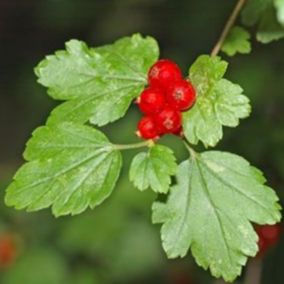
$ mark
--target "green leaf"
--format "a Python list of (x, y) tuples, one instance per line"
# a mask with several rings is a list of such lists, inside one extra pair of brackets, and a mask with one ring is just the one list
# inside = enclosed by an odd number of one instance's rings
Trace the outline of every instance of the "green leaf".
[(258, 23), (261, 18), (265, 12), (267, 8), (271, 5), (273, 0), (248, 0), (247, 3), (242, 12), (242, 20), (245, 25), (252, 26)]
[(277, 11), (277, 18), (279, 23), (284, 27), (284, 0), (274, 0), (274, 4)]
[(119, 175), (121, 166), (121, 154), (116, 149), (100, 131), (96, 130), (89, 126), (77, 125), (73, 123), (63, 123), (58, 125), (41, 127), (36, 130), (28, 143), (24, 156), (29, 162), (23, 165), (15, 175), (13, 183), (8, 187), (5, 200), (8, 206), (13, 206), (18, 209), (26, 208), (29, 211), (35, 211), (52, 206), (53, 215), (57, 216), (71, 214), (79, 214), (88, 207), (93, 208), (103, 202), (111, 193), (115, 185)]
[(161, 236), (164, 248), (169, 258), (184, 257), (190, 248), (198, 264), (205, 269), (209, 268), (215, 277), (222, 277), (227, 281), (232, 281), (240, 274), (242, 266), (246, 263), (248, 256), (254, 256), (258, 249), (257, 242), (258, 238), (250, 222), (261, 224), (273, 224), (280, 221), (281, 217), (278, 199), (274, 191), (265, 185), (265, 179), (260, 171), (252, 166), (244, 159), (234, 154), (215, 151), (210, 151), (200, 154), (195, 153), (192, 158), (181, 163), (178, 169), (177, 184), (171, 188), (171, 193), (166, 203), (155, 202), (153, 206), (153, 223), (162, 223)]
[(134, 157), (130, 169), (130, 179), (138, 189), (143, 191), (150, 187), (154, 191), (160, 193), (167, 193), (171, 182), (171, 175), (175, 175), (177, 166), (176, 161), (174, 154), (171, 149), (165, 146), (160, 145), (156, 145), (151, 147), (147, 153), (146, 152), (140, 153)]
[(265, 14), (262, 19), (260, 23), (259, 28), (257, 34), (257, 40), (265, 44), (275, 40), (278, 40), (284, 37), (284, 27), (280, 25), (278, 21), (277, 20), (276, 15), (274, 9), (269, 9)]
[(197, 90), (198, 95), (202, 95), (210, 90), (216, 83), (222, 79), (228, 67), (228, 63), (218, 57), (211, 57), (207, 55), (200, 55), (197, 59), (193, 64), (190, 69), (190, 78), (192, 82)]
[(258, 24), (258, 29), (256, 39), (262, 43), (270, 43), (271, 41), (278, 40), (284, 37), (284, 0), (249, 0), (243, 11), (242, 16), (243, 23), (250, 26)]
[(66, 43), (66, 50), (57, 51), (54, 55), (48, 56), (37, 66), (35, 70), (39, 83), (47, 87), (49, 95), (55, 99), (64, 100), (68, 101), (58, 106), (53, 112), (47, 123), (51, 124), (66, 121), (82, 123), (89, 121), (93, 124), (101, 126), (118, 119), (124, 116), (132, 100), (139, 95), (142, 90), (147, 83), (146, 76), (148, 70), (153, 63), (157, 60), (159, 52), (157, 44), (155, 40), (149, 37), (144, 38), (137, 34), (130, 37), (122, 38), (113, 44), (94, 49), (89, 48), (85, 43), (77, 40), (72, 40)]
[(222, 137), (223, 133), (222, 126), (235, 127), (239, 124), (239, 119), (249, 116), (251, 110), (248, 98), (242, 94), (243, 91), (241, 87), (227, 80), (222, 78), (226, 71), (227, 63), (218, 57), (211, 57), (207, 55), (201, 55), (192, 66), (190, 70), (190, 79), (197, 90), (197, 101), (193, 108), (183, 114), (183, 126), (185, 135), (188, 141), (193, 144), (197, 144), (201, 140), (206, 147), (211, 146), (215, 146)]
[(247, 54), (251, 52), (251, 44), (249, 40), (250, 39), (250, 35), (248, 31), (241, 27), (236, 26), (231, 30), (222, 47), (222, 51), (226, 53), (226, 54), (230, 56), (234, 56), (236, 53)]

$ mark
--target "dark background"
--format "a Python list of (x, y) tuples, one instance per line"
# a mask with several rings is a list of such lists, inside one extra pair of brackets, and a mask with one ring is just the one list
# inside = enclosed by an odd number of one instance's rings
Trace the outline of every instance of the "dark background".
[[(155, 37), (161, 45), (161, 56), (175, 60), (182, 68), (185, 74), (190, 65), (198, 55), (210, 52), (236, 1), (222, 0), (180, 0), (176, 1), (162, 0), (0, 0), (0, 177), (1, 197), (0, 233), (12, 235), (17, 247), (17, 256), (14, 263), (0, 271), (0, 283), (7, 284), (50, 284), (69, 283), (73, 284), (112, 283), (177, 283), (184, 284), (213, 283), (213, 279), (194, 264), (190, 256), (183, 260), (167, 261), (162, 251), (157, 227), (150, 224), (150, 208), (155, 196), (149, 192), (139, 193), (128, 183), (126, 169), (113, 196), (97, 209), (75, 217), (53, 218), (48, 210), (38, 213), (27, 214), (6, 208), (3, 203), (4, 188), (10, 181), (18, 166), (23, 162), (21, 156), (26, 142), (34, 128), (44, 123), (47, 116), (56, 103), (46, 96), (44, 88), (37, 84), (33, 69), (44, 56), (64, 47), (64, 42), (72, 38), (83, 40), (92, 46), (110, 43), (119, 38), (137, 32)], [(265, 172), (271, 186), (276, 189), (283, 199), (284, 155), (284, 41), (276, 42), (269, 45), (262, 45), (253, 40), (253, 55), (239, 55), (230, 60), (230, 66), (227, 77), (241, 85), (252, 102), (253, 110), (251, 117), (243, 121), (237, 129), (226, 129), (223, 141), (218, 145), (219, 149), (234, 152), (243, 156)], [(268, 253), (264, 266), (263, 283), (283, 284), (283, 271), (284, 245), (282, 240), (279, 245)], [(107, 127), (108, 136), (118, 140), (131, 140), (139, 114), (134, 108), (121, 123), (121, 128)], [(180, 159), (185, 156), (173, 137), (165, 141), (175, 147)], [(125, 157), (126, 164), (133, 157)]]

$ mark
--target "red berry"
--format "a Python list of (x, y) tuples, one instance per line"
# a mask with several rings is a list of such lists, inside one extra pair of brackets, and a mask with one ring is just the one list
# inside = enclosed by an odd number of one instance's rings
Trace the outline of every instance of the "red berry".
[(258, 256), (263, 256), (269, 248), (276, 245), (279, 240), (281, 232), (281, 228), (280, 226), (276, 224), (277, 225), (266, 225), (258, 226), (256, 229), (256, 231), (259, 237), (259, 243), (258, 241), (259, 251)]
[(157, 130), (154, 119), (150, 116), (146, 116), (141, 118), (137, 125), (138, 131), (136, 132), (137, 136), (141, 137), (145, 139), (157, 139), (159, 136), (158, 130)]
[(156, 88), (150, 88), (152, 87), (145, 89), (141, 94), (137, 101), (139, 108), (143, 113), (148, 114), (153, 114), (158, 112), (162, 110), (165, 105), (166, 102), (164, 93), (160, 90)]
[(155, 121), (158, 129), (162, 134), (169, 133), (176, 133), (180, 130), (182, 121), (182, 117), (180, 112), (172, 107), (168, 106), (158, 114), (155, 117)]
[(273, 245), (277, 243), (279, 239), (280, 235), (281, 227), (277, 224), (274, 225), (266, 225), (260, 226), (258, 230), (257, 230), (259, 234), (260, 235), (271, 245)]
[(13, 239), (11, 235), (7, 234), (0, 236), (0, 267), (6, 267), (13, 263), (14, 259), (15, 261), (16, 253), (16, 247)]
[(185, 80), (182, 80), (175, 83), (169, 87), (167, 94), (167, 98), (168, 102), (171, 106), (175, 106), (178, 110), (184, 111), (190, 108), (194, 104), (196, 96), (195, 90), (191, 83), (190, 83)]
[(182, 79), (182, 74), (180, 69), (175, 63), (170, 60), (164, 59), (157, 61), (150, 69), (148, 73), (148, 82), (150, 86), (157, 87), (161, 88), (165, 90), (172, 84), (177, 81)]
[(258, 250), (257, 257), (262, 257), (267, 251), (269, 247), (265, 240), (261, 237), (259, 236), (258, 246)]

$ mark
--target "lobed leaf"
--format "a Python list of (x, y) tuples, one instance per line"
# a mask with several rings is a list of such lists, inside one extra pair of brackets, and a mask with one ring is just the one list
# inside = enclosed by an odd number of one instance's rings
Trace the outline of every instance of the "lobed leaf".
[(56, 107), (48, 121), (48, 124), (54, 124), (64, 121), (69, 121), (83, 123), (89, 121), (93, 124), (101, 126), (118, 119), (124, 115), (129, 107), (132, 100), (138, 96), (147, 83), (146, 76), (148, 70), (153, 63), (157, 60), (159, 52), (156, 41), (152, 38), (148, 37), (144, 38), (138, 34), (131, 37), (122, 38), (113, 44), (94, 49), (90, 48), (83, 42), (76, 40), (72, 40), (66, 43), (66, 50), (57, 51), (54, 55), (47, 56), (35, 69), (35, 72), (38, 77), (38, 82), (48, 88), (49, 95), (55, 99), (68, 101)]
[(201, 55), (192, 66), (190, 70), (190, 79), (197, 90), (197, 100), (193, 108), (183, 114), (183, 125), (185, 136), (190, 143), (197, 144), (200, 140), (206, 147), (211, 146), (215, 146), (223, 136), (222, 126), (235, 127), (239, 124), (239, 120), (248, 116), (251, 110), (248, 98), (242, 94), (243, 91), (241, 87), (227, 80), (222, 78), (226, 71), (227, 63), (218, 57), (212, 57), (205, 55)]
[(251, 50), (250, 35), (248, 31), (241, 27), (237, 26), (231, 30), (224, 43), (221, 50), (229, 56), (234, 56), (236, 53), (247, 54), (251, 52)]
[(228, 63), (218, 57), (211, 57), (207, 55), (200, 55), (191, 67), (190, 70), (190, 79), (194, 85), (197, 90), (198, 95), (200, 95), (208, 92), (218, 81), (222, 79), (226, 72), (228, 65)]
[(284, 37), (284, 0), (249, 0), (242, 13), (242, 19), (243, 23), (249, 26), (257, 25), (258, 27), (256, 38), (262, 43), (270, 43), (271, 41), (278, 40)]
[(156, 145), (151, 147), (147, 153), (146, 152), (140, 153), (134, 157), (130, 169), (129, 175), (131, 180), (138, 189), (143, 191), (150, 187), (154, 191), (160, 193), (167, 193), (171, 182), (171, 176), (176, 173), (176, 160), (172, 150), (165, 146), (160, 145)]
[(271, 4), (273, 0), (248, 0), (242, 12), (242, 20), (245, 25), (252, 26), (258, 23), (262, 16), (265, 12), (266, 10)]
[(103, 202), (111, 193), (115, 185), (119, 175), (121, 167), (121, 155), (108, 140), (103, 133), (90, 127), (67, 122), (56, 125), (40, 127), (34, 133), (32, 138), (28, 143), (24, 156), (29, 162), (23, 165), (16, 174), (12, 183), (7, 190), (5, 199), (7, 206), (13, 206), (18, 209), (27, 209), (27, 211), (35, 211), (52, 206), (53, 215), (57, 216), (70, 214), (74, 215), (82, 212), (88, 207), (93, 208)]
[(184, 257), (190, 248), (198, 264), (205, 269), (209, 268), (215, 277), (222, 277), (227, 281), (233, 281), (241, 272), (241, 267), (246, 263), (248, 256), (255, 256), (258, 249), (257, 242), (258, 238), (250, 222), (261, 224), (273, 224), (281, 220), (279, 200), (273, 190), (265, 185), (265, 179), (260, 171), (250, 165), (245, 159), (233, 154), (215, 151), (209, 151), (194, 156), (180, 164), (177, 175), (177, 184), (171, 188), (170, 195), (166, 203), (155, 202), (153, 206), (153, 223), (162, 223), (161, 235), (163, 246), (169, 258)]
[(264, 14), (260, 22), (259, 27), (257, 34), (257, 40), (260, 42), (265, 44), (275, 40), (278, 40), (284, 37), (284, 27), (280, 25), (280, 24), (277, 20), (275, 12), (273, 8), (271, 8)]

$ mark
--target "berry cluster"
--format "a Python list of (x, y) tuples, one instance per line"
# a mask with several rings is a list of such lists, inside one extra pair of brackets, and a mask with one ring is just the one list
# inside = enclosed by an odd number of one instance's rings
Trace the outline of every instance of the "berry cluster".
[(258, 226), (256, 229), (259, 239), (258, 243), (259, 249), (258, 256), (260, 257), (264, 255), (267, 251), (270, 248), (276, 245), (280, 239), (281, 229), (280, 225), (276, 224), (277, 225), (266, 225)]
[(144, 115), (139, 122), (137, 128), (138, 128), (137, 135), (145, 139), (156, 139), (165, 134), (173, 134), (180, 135), (182, 132), (182, 117), (181, 112), (185, 111), (192, 107), (195, 101), (196, 93), (194, 88), (191, 83), (183, 79), (180, 68), (173, 62), (169, 60), (164, 59), (156, 62), (150, 69), (148, 73), (148, 82), (149, 86), (143, 91), (137, 101), (139, 108)]

